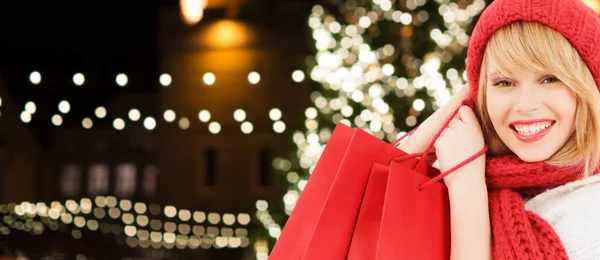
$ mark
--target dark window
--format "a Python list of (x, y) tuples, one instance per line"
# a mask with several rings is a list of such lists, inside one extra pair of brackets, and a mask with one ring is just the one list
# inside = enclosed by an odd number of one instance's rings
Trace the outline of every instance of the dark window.
[(206, 185), (211, 186), (215, 185), (217, 172), (217, 151), (213, 148), (211, 148), (206, 151)]
[(158, 168), (154, 165), (147, 165), (144, 170), (143, 188), (145, 196), (150, 197), (154, 195), (156, 191), (156, 188), (158, 179)]
[(272, 171), (272, 161), (273, 159), (271, 153), (268, 148), (262, 147), (259, 152), (260, 160), (259, 158), (260, 168), (260, 177), (259, 182), (261, 186), (267, 186), (271, 185)]
[(137, 170), (135, 165), (131, 163), (122, 163), (117, 166), (116, 173), (116, 185), (115, 194), (119, 197), (130, 197), (134, 194), (136, 187), (136, 176)]
[(92, 164), (89, 170), (88, 189), (89, 195), (94, 196), (108, 193), (109, 185), (109, 167), (105, 164)]
[(62, 170), (61, 181), (61, 191), (64, 197), (71, 197), (79, 195), (81, 187), (81, 168), (77, 165), (73, 164), (69, 164), (64, 166)]

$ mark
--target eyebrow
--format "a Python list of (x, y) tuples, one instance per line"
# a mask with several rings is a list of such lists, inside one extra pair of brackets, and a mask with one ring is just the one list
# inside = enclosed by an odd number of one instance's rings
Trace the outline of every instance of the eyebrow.
[(497, 76), (505, 78), (510, 78), (516, 76), (512, 74), (504, 74), (499, 71), (495, 70), (494, 71), (490, 71), (492, 72), (487, 75), (488, 78), (492, 76)]

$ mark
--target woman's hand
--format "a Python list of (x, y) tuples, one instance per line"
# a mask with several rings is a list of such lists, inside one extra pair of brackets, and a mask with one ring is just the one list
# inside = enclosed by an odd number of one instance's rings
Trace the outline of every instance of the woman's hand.
[[(480, 151), (484, 146), (484, 140), (480, 125), (475, 115), (470, 107), (466, 106), (462, 106), (454, 119), (451, 120), (448, 126), (442, 133), (434, 145), (436, 150), (436, 156), (438, 160), (440, 171), (443, 172), (457, 165)], [(485, 154), (481, 156), (445, 177), (444, 181), (449, 190), (456, 186), (467, 187), (472, 183), (483, 180), (485, 169)]]
[[(485, 180), (485, 156), (484, 154), (443, 178), (448, 190), (450, 205), (451, 239), (451, 260), (476, 259), (487, 260), (491, 259), (491, 230), (489, 220), (488, 195)], [(434, 144), (441, 172), (445, 171), (457, 165), (480, 151), (484, 146), (484, 140), (480, 125), (471, 108), (467, 106), (462, 106), (457, 114)]]
[[(406, 141), (400, 144), (399, 148), (407, 153), (422, 153), (426, 148), (442, 125), (446, 118), (452, 114), (458, 107), (460, 107), (463, 100), (470, 97), (470, 92), (469, 88), (465, 86), (456, 93), (448, 102), (438, 109), (422, 123), (416, 131), (412, 135), (408, 137)], [(431, 156), (426, 159), (430, 165), (437, 159), (436, 156)]]

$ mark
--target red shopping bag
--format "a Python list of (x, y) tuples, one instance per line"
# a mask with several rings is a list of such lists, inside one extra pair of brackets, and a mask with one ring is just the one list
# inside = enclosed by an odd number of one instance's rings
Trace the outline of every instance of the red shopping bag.
[[(384, 260), (409, 259), (432, 260), (446, 260), (450, 258), (450, 219), (448, 190), (445, 185), (440, 182), (444, 177), (482, 155), (488, 150), (486, 145), (480, 151), (454, 167), (442, 173), (433, 167), (427, 167), (427, 174), (417, 168), (409, 168), (403, 160), (411, 156), (404, 156), (392, 159), (389, 170), (376, 256), (369, 259)], [(424, 158), (429, 153), (438, 137), (458, 111), (458, 108), (446, 121), (425, 150), (419, 157), (424, 160), (419, 160), (418, 165), (426, 165)], [(473, 107), (472, 102), (465, 102)]]
[[(358, 214), (373, 164), (380, 164), (387, 165), (392, 158), (407, 155), (395, 147), (360, 129), (356, 129), (346, 149), (341, 149), (342, 145), (334, 146), (328, 145), (320, 158), (283, 231), (270, 256), (270, 260), (294, 260), (298, 259), (311, 260), (316, 259), (345, 260), (348, 252)], [(343, 140), (338, 135), (346, 134), (353, 130), (342, 124), (338, 124), (332, 136), (332, 140)]]
[(338, 125), (334, 130), (330, 139), (327, 144), (306, 185), (276, 244), (270, 256), (271, 259), (301, 259), (307, 247), (320, 215), (323, 206), (336, 176), (344, 155), (349, 145), (355, 130), (343, 125)]
[(377, 257), (370, 259), (384, 260), (401, 259), (446, 260), (450, 258), (450, 222), (448, 193), (445, 186), (437, 181), (428, 187), (419, 189), (419, 186), (431, 180), (430, 178), (399, 163), (393, 162), (389, 168), (389, 173), (378, 241)]
[(373, 164), (361, 205), (359, 213), (355, 226), (350, 248), (348, 253), (347, 260), (357, 260), (372, 259), (376, 254), (379, 236), (381, 220), (388, 178), (389, 166), (380, 164)]
[[(387, 143), (359, 129), (353, 130), (342, 124), (338, 124), (331, 139), (318, 162), (283, 231), (270, 256), (270, 260), (311, 260), (316, 259), (339, 260), (346, 260), (352, 243), (359, 246), (359, 242), (353, 242), (353, 236), (360, 242), (361, 230), (367, 230), (356, 226), (361, 207), (369, 208), (372, 200), (363, 200), (364, 196), (376, 198), (365, 194), (372, 169), (379, 173), (381, 168), (372, 165), (389, 165), (392, 160), (400, 158), (397, 164), (404, 166), (416, 173), (431, 177), (438, 173), (430, 166), (414, 158), (397, 148), (392, 144)], [(392, 239), (386, 236), (384, 224), (385, 211), (388, 207), (387, 190), (383, 206), (384, 214), (381, 219), (379, 242), (383, 238)], [(381, 250), (382, 244), (376, 244), (380, 256), (385, 257), (385, 250)], [(357, 248), (358, 252), (373, 252), (373, 248), (365, 250)], [(443, 124), (446, 125), (458, 110)], [(375, 247), (372, 242), (366, 246)], [(389, 178), (385, 186), (389, 187)], [(430, 153), (426, 151), (421, 157)], [(440, 174), (437, 178), (444, 177)], [(377, 217), (372, 218), (377, 222)]]
[[(386, 165), (375, 164), (372, 169), (360, 209), (347, 259), (352, 260), (375, 259), (379, 242), (384, 204), (388, 198), (386, 196), (389, 183), (390, 167)], [(426, 164), (418, 164), (416, 159), (407, 156), (404, 160), (398, 162), (394, 162), (395, 164), (402, 163), (406, 169), (410, 169), (414, 168), (423, 176), (435, 176), (439, 171), (432, 167)]]

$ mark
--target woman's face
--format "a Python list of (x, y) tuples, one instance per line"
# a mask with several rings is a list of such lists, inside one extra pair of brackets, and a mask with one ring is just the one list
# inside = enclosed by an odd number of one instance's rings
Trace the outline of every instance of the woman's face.
[(487, 87), (486, 92), (487, 110), (494, 128), (500, 138), (506, 146), (522, 160), (528, 162), (544, 161), (553, 155), (564, 145), (575, 130), (575, 120), (577, 100), (574, 93), (564, 84), (552, 75), (537, 73), (530, 71), (522, 71), (514, 75), (501, 75), (492, 61), (487, 63)]

